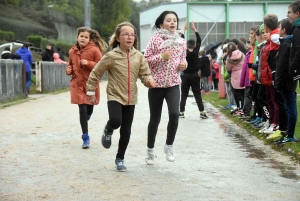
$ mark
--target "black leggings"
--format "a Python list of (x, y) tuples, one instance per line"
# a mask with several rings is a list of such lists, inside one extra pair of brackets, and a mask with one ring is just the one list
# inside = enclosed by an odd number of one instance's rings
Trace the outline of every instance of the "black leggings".
[(125, 106), (116, 101), (108, 101), (108, 104), (107, 102), (108, 107), (109, 119), (105, 128), (106, 128), (109, 133), (112, 133), (116, 128), (117, 130), (120, 126), (120, 135), (118, 151), (116, 158), (124, 159), (124, 157), (127, 147), (129, 143), (131, 132), (131, 128), (134, 115), (135, 105), (127, 105)]
[(180, 108), (180, 112), (184, 112), (185, 111), (186, 101), (189, 93), (189, 89), (192, 88), (192, 91), (194, 95), (199, 111), (204, 111), (204, 108), (201, 95), (200, 88), (200, 77), (199, 77), (197, 72), (195, 73), (184, 73), (181, 77), (182, 81), (181, 88), (181, 93)]
[[(261, 112), (263, 119), (263, 121), (265, 121), (269, 119), (270, 117), (268, 109), (268, 106), (266, 94), (266, 89), (265, 85), (259, 84), (258, 83), (259, 87), (258, 85), (258, 91), (256, 97), (257, 102), (258, 106), (261, 110), (263, 112)], [(271, 123), (273, 123), (272, 121)]]
[(88, 115), (91, 116), (93, 112), (94, 105), (82, 104), (77, 105), (79, 106), (79, 110), (80, 122), (82, 130), (82, 132), (83, 134), (88, 133)]
[(168, 107), (169, 116), (169, 120), (167, 128), (167, 134), (166, 145), (172, 145), (174, 141), (178, 126), (179, 112), (179, 106), (180, 94), (179, 85), (168, 88), (152, 88), (148, 90), (148, 94), (150, 113), (150, 120), (148, 126), (148, 140), (147, 144), (148, 148), (154, 148), (155, 140), (159, 124), (160, 123), (163, 104), (164, 99), (166, 100)]
[(244, 89), (236, 89), (232, 88), (233, 94), (234, 94), (234, 98), (236, 102), (237, 107), (238, 109), (242, 109), (244, 105)]

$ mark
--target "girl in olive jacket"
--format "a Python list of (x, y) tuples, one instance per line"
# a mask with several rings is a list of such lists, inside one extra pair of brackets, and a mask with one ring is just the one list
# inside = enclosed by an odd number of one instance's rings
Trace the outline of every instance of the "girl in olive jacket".
[(87, 94), (91, 103), (97, 103), (95, 96), (95, 91), (99, 80), (106, 70), (108, 73), (108, 79), (107, 92), (109, 120), (107, 121), (102, 138), (102, 144), (106, 149), (110, 148), (112, 135), (114, 130), (120, 128), (120, 135), (118, 153), (117, 152), (115, 163), (118, 171), (126, 171), (127, 169), (124, 165), (124, 156), (130, 139), (132, 122), (133, 120), (135, 106), (137, 103), (137, 86), (136, 84), (138, 76), (144, 85), (150, 88), (155, 87), (155, 83), (151, 75), (147, 62), (142, 53), (136, 50), (138, 41), (135, 28), (130, 22), (123, 22), (117, 26), (115, 32), (111, 38), (110, 45), (113, 50), (107, 53), (95, 67), (91, 73), (87, 82)]

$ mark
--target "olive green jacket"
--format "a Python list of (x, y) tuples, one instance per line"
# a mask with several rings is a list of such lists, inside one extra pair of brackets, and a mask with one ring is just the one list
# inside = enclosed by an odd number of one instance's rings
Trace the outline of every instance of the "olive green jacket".
[(107, 101), (116, 101), (123, 105), (133, 105), (137, 104), (137, 86), (136, 84), (138, 77), (140, 78), (142, 83), (147, 87), (150, 80), (154, 81), (153, 80), (148, 64), (142, 53), (132, 47), (129, 52), (123, 51), (120, 47), (116, 47), (111, 51), (105, 54), (100, 61), (99, 61), (91, 72), (89, 78), (87, 82), (87, 94), (92, 95), (95, 90), (99, 80), (106, 70), (108, 73), (108, 82), (106, 91), (107, 93)]

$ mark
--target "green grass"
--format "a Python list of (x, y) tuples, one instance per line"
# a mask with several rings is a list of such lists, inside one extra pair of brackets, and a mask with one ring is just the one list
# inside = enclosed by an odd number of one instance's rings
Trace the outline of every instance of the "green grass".
[[(294, 159), (300, 162), (300, 143), (286, 143), (288, 144), (278, 146), (273, 144), (273, 141), (267, 140), (265, 139), (264, 134), (260, 134), (259, 135), (258, 130), (252, 128), (252, 126), (246, 123), (245, 123), (236, 117), (235, 117), (230, 114), (230, 110), (220, 109), (220, 113), (221, 112), (227, 117), (234, 122), (238, 124), (238, 125), (246, 130), (251, 134), (255, 136), (259, 139), (264, 141), (264, 143), (270, 145), (272, 148), (290, 156)], [(209, 96), (206, 95), (202, 96), (203, 100), (210, 103), (216, 107), (219, 108), (228, 104), (227, 98), (219, 98), (219, 93), (217, 93), (211, 92)], [(298, 123), (300, 119), (300, 96), (297, 96), (297, 100), (298, 118), (295, 131), (295, 136), (298, 140), (300, 137), (300, 124)], [(296, 92), (297, 90), (297, 94), (300, 94), (300, 87), (298, 86)]]

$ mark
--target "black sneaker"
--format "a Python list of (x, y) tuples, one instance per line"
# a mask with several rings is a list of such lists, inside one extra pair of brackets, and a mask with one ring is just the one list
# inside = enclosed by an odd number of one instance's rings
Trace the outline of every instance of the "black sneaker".
[(124, 164), (124, 160), (123, 160), (119, 158), (118, 157), (115, 161), (117, 171), (124, 172), (126, 172), (127, 169), (125, 165)]
[(273, 142), (278, 145), (292, 142), (295, 142), (296, 139), (294, 137), (292, 138), (285, 137), (283, 140), (282, 138), (278, 141)]
[(111, 141), (112, 133), (110, 133), (106, 130), (108, 129), (104, 129), (104, 131), (102, 137), (102, 144), (104, 148), (109, 149), (111, 145)]
[(184, 112), (179, 112), (179, 118), (184, 118)]
[(208, 117), (205, 112), (200, 112), (200, 118), (203, 119), (207, 119)]

